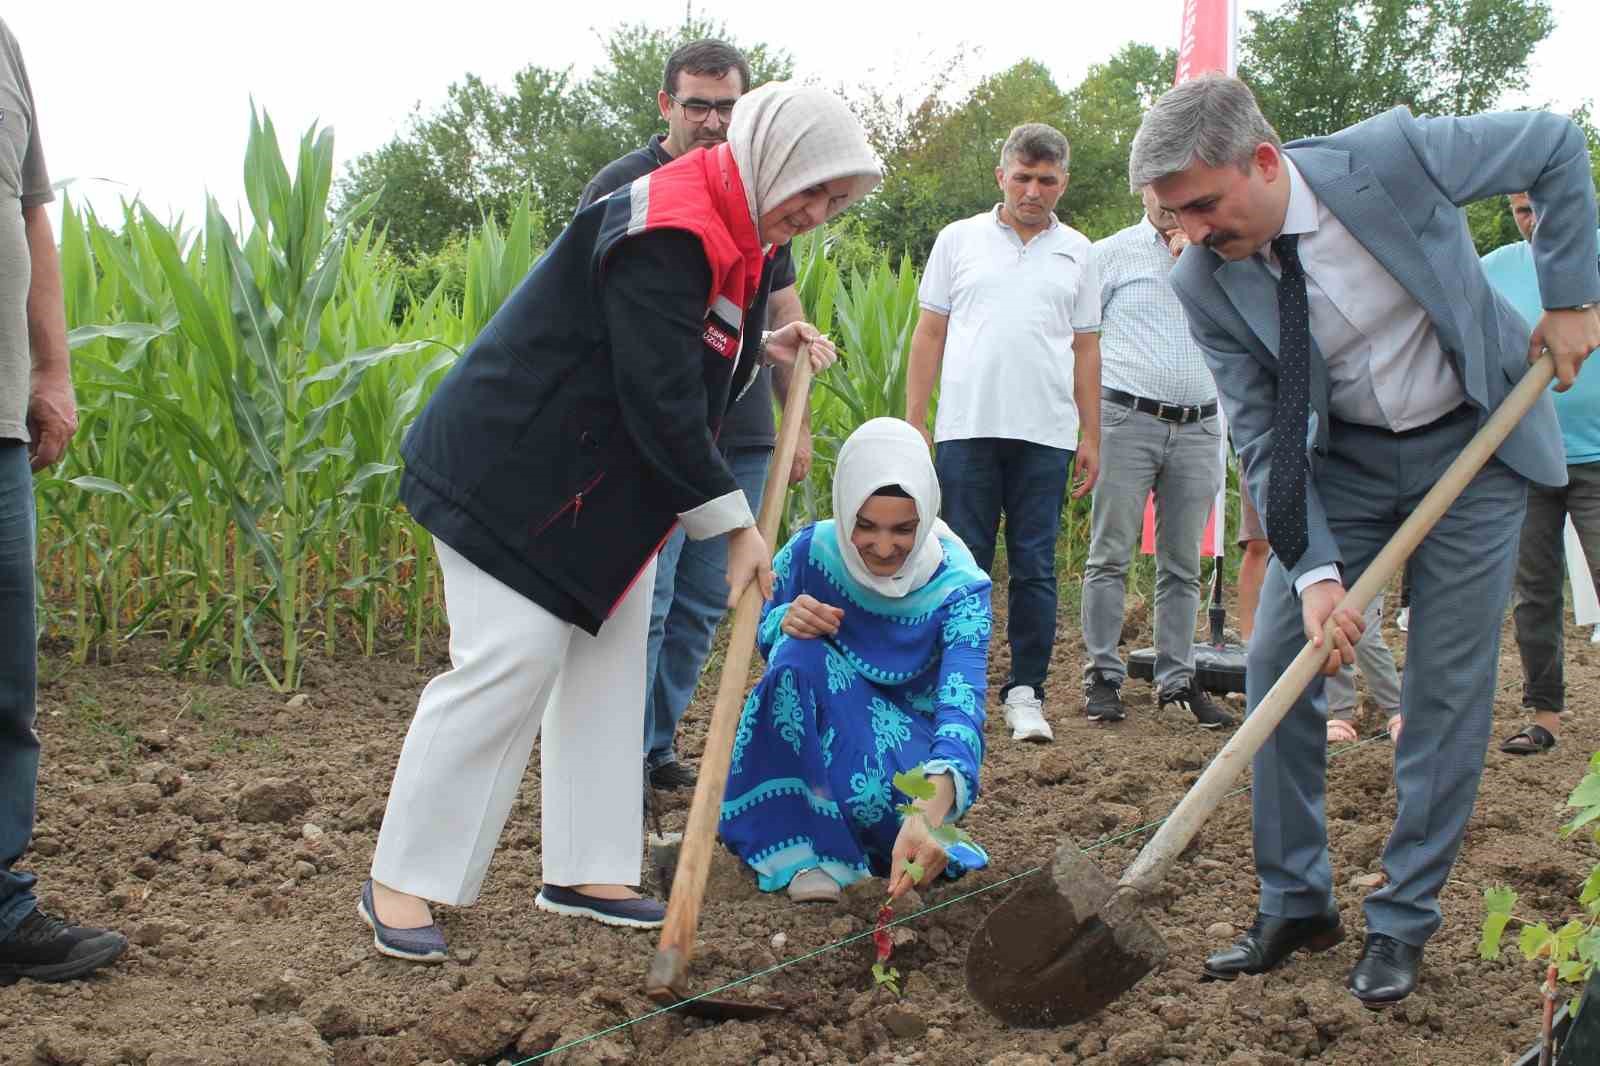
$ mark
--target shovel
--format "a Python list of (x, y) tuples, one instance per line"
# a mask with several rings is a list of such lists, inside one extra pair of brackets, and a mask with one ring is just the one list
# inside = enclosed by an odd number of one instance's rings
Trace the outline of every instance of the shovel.
[[(1029, 878), (988, 916), (969, 944), (966, 965), (968, 991), (989, 1011), (1007, 1024), (1034, 1027), (1067, 1025), (1093, 1016), (1165, 962), (1168, 945), (1142, 912), (1143, 904), (1325, 662), (1334, 627), (1330, 619), (1321, 650), (1307, 643), (1115, 885), (1083, 852), (1068, 841), (1057, 850), (1047, 876)], [(1545, 354), (1531, 368), (1382, 549), (1340, 603), (1361, 612), (1384, 587), (1546, 388), (1553, 376), (1553, 360)]]
[[(672, 884), (668, 907), (656, 954), (646, 975), (645, 992), (658, 1004), (677, 1007), (685, 1013), (719, 1020), (760, 1018), (786, 1009), (782, 1006), (693, 996), (687, 990), (687, 973), (694, 946), (738, 721), (741, 715), (757, 629), (764, 600), (758, 582), (751, 581), (739, 599), (698, 772), (698, 778)], [(778, 441), (767, 476), (758, 528), (769, 547), (773, 547), (785, 502), (788, 479), (812, 379), (809, 351), (803, 347), (793, 369)]]

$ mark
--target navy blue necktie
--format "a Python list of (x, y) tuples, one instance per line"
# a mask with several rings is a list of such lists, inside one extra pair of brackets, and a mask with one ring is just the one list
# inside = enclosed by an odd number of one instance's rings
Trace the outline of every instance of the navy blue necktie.
[(1282, 269), (1277, 289), (1280, 337), (1278, 356), (1279, 367), (1270, 472), (1265, 513), (1269, 544), (1285, 568), (1293, 568), (1308, 546), (1306, 491), (1307, 460), (1305, 452), (1309, 413), (1310, 334), (1306, 279), (1298, 254), (1298, 234), (1282, 234), (1271, 242)]

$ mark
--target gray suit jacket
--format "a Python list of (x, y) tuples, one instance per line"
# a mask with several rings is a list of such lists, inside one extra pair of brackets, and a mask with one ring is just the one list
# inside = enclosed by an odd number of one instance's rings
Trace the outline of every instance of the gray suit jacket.
[[(1285, 149), (1318, 199), (1425, 309), (1482, 423), (1525, 372), (1530, 329), (1508, 303), (1491, 289), (1482, 272), (1461, 205), (1493, 195), (1529, 191), (1540, 218), (1535, 260), (1545, 307), (1572, 306), (1600, 299), (1600, 279), (1593, 268), (1597, 253), (1595, 193), (1585, 141), (1574, 123), (1543, 112), (1494, 113), (1462, 118), (1414, 118), (1405, 108), (1397, 108), (1330, 136), (1292, 142)], [(1276, 281), (1257, 256), (1230, 263), (1201, 245), (1187, 248), (1170, 278), (1214, 375), (1241, 462), (1244, 482), (1253, 500), (1264, 500), (1269, 476), (1279, 337)], [(1307, 439), (1309, 547), (1290, 573), (1291, 581), (1319, 566), (1343, 561), (1328, 527), (1316, 483), (1320, 457), (1327, 452), (1328, 378), (1325, 364), (1313, 341), (1310, 426)], [(1565, 484), (1564, 450), (1553, 406), (1546, 394), (1501, 446), (1496, 457), (1530, 480), (1547, 485)]]

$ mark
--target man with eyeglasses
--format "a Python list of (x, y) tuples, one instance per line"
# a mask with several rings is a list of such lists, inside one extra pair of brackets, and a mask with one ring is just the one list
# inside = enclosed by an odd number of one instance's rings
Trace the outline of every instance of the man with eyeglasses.
[(1200, 596), (1201, 539), (1222, 475), (1216, 383), (1192, 337), (1169, 279), (1176, 259), (1188, 242), (1175, 217), (1161, 208), (1148, 186), (1142, 192), (1145, 214), (1134, 224), (1094, 244), (1101, 309), (1101, 474), (1093, 493), (1090, 547), (1083, 578), (1081, 623), (1085, 646), (1085, 714), (1090, 721), (1114, 724), (1127, 716), (1119, 693), (1128, 671), (1118, 648), (1124, 617), (1126, 575), (1142, 528), (1146, 499), (1152, 491), (1156, 496), (1155, 677), (1159, 708), (1173, 706), (1191, 713), (1199, 726), (1210, 729), (1234, 725), (1233, 718), (1216, 704), (1194, 677), (1194, 631)]
[[(677, 761), (675, 731), (692, 697), (726, 603), (726, 537), (689, 542), (681, 528), (662, 547), (658, 559), (647, 649), (647, 679), (644, 729), (647, 770), (651, 787), (665, 789), (693, 788), (697, 778), (692, 768)], [(697, 40), (681, 46), (669, 57), (656, 103), (669, 131), (602, 168), (583, 190), (578, 210), (693, 150), (724, 142), (734, 105), (750, 85), (751, 72), (745, 57), (732, 46), (718, 40)], [(775, 375), (779, 397), (788, 395), (788, 369), (775, 367), (762, 372), (726, 417), (717, 441), (754, 514), (760, 510), (766, 473), (775, 444), (773, 385), (768, 374)], [(767, 303), (767, 328), (771, 331), (803, 318), (792, 259), (786, 244), (767, 263), (772, 288)], [(810, 470), (812, 453), (808, 426), (802, 433), (790, 473), (791, 484), (804, 479)]]

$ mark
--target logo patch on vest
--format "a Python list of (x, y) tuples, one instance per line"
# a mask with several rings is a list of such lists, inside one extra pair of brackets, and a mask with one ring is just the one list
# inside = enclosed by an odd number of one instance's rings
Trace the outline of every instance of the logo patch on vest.
[(740, 309), (726, 297), (719, 296), (708, 310), (702, 339), (705, 345), (726, 359), (735, 358), (738, 351), (743, 315)]

